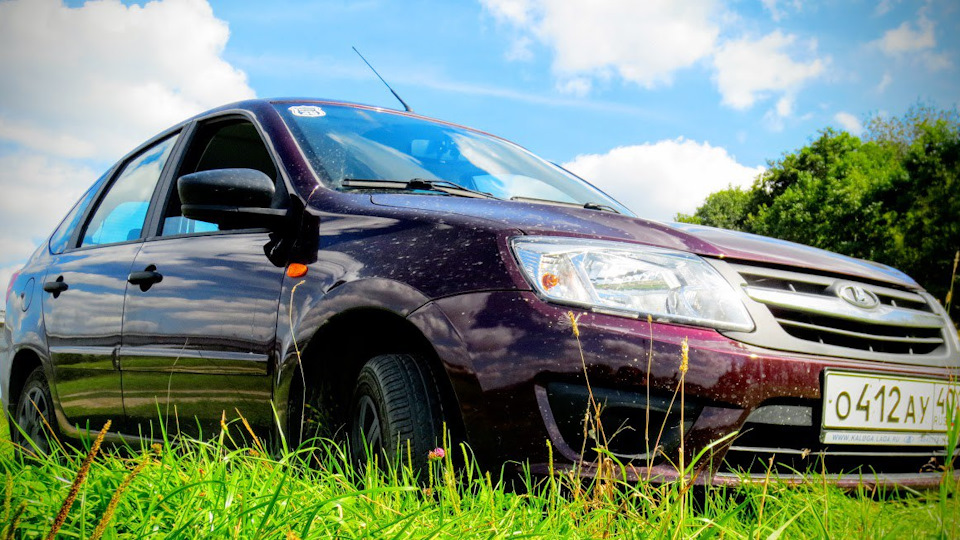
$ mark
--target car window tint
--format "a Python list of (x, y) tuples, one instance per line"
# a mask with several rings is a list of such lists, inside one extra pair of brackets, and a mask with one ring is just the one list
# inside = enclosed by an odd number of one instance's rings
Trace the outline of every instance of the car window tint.
[(74, 206), (51, 236), (49, 243), (49, 249), (52, 254), (59, 254), (66, 250), (75, 230), (79, 224), (86, 209), (91, 203), (103, 182), (107, 179), (107, 175), (104, 175), (93, 184)]
[[(278, 175), (276, 167), (255, 126), (247, 120), (234, 119), (214, 122), (199, 128), (185, 155), (184, 162), (176, 177), (200, 171), (231, 168), (247, 168), (261, 171), (276, 181)], [(168, 202), (165, 208), (161, 236), (210, 232), (219, 231), (217, 224), (193, 220), (182, 216), (180, 195), (178, 193), (175, 182), (170, 191)]]
[(177, 139), (176, 135), (161, 142), (140, 154), (126, 165), (101, 201), (97, 209), (88, 223), (81, 246), (108, 244), (133, 240), (140, 237), (151, 198), (163, 168)]

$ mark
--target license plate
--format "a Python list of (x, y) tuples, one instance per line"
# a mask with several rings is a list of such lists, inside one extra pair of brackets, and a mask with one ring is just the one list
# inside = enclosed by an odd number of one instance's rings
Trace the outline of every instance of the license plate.
[(824, 378), (823, 407), (821, 441), (825, 443), (844, 444), (915, 445), (945, 445), (948, 416), (952, 408), (957, 410), (960, 383), (919, 378), (843, 372), (827, 371)]

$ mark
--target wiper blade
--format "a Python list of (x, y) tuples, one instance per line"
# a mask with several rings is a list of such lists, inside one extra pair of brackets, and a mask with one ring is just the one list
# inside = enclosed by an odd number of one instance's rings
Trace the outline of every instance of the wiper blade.
[(491, 194), (470, 189), (446, 180), (415, 178), (408, 180), (378, 179), (358, 179), (349, 178), (341, 180), (341, 187), (355, 189), (413, 190), (432, 191), (457, 196), (477, 198), (498, 198)]
[(603, 204), (594, 202), (588, 202), (583, 204), (583, 208), (595, 210), (600, 211), (606, 211), (615, 213), (619, 214), (620, 212), (613, 207), (608, 205)]
[(545, 199), (517, 196), (510, 198), (511, 201), (515, 201), (542, 204), (549, 204), (573, 208), (581, 208), (599, 211), (605, 211), (619, 214), (620, 212), (615, 208), (611, 206), (595, 202), (579, 203), (575, 203)]

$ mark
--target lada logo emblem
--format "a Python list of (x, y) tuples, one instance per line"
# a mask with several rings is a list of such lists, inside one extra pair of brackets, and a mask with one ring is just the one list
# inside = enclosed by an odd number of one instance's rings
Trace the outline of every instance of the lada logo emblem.
[(872, 309), (876, 307), (880, 304), (879, 298), (872, 292), (857, 285), (845, 284), (837, 288), (837, 295), (846, 302), (857, 307), (864, 309)]

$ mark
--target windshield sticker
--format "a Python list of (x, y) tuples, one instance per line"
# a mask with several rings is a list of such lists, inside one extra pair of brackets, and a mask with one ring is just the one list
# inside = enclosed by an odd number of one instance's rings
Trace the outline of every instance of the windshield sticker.
[(326, 115), (326, 113), (320, 106), (314, 106), (302, 105), (300, 106), (293, 106), (289, 107), (289, 111), (295, 116), (302, 117), (322, 117)]

